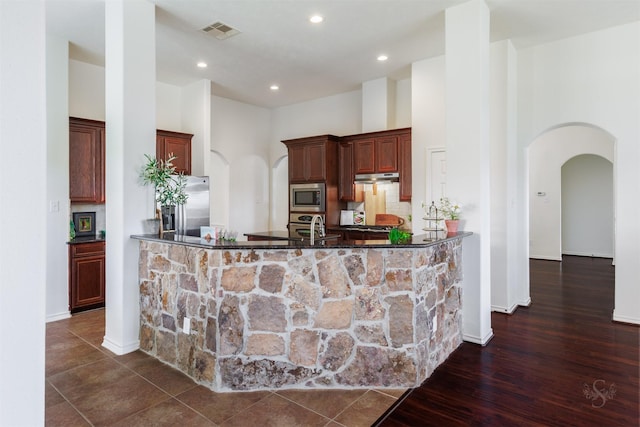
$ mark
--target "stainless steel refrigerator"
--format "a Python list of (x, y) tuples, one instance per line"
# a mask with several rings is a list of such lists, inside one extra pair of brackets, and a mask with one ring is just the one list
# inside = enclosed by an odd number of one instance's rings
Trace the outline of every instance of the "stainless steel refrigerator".
[(186, 192), (189, 196), (185, 205), (177, 207), (176, 212), (176, 233), (181, 235), (200, 236), (200, 226), (210, 226), (210, 208), (209, 177), (205, 176), (187, 176)]

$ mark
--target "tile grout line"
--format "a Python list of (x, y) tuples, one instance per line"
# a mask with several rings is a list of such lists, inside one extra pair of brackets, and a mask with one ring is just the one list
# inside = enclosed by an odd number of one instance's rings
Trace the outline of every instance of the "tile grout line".
[(310, 408), (308, 408), (297, 402), (285, 396), (281, 395), (276, 391), (273, 393), (280, 397), (293, 403), (303, 408), (319, 415), (328, 420), (328, 422), (333, 421), (335, 420), (326, 416)]
[[(77, 407), (70, 402), (64, 394), (47, 379), (46, 378), (46, 382), (64, 399), (66, 403), (67, 403), (85, 420), (90, 426), (94, 426), (94, 424), (86, 417), (84, 413), (80, 411)], [(45, 421), (46, 423), (46, 419), (45, 417)]]

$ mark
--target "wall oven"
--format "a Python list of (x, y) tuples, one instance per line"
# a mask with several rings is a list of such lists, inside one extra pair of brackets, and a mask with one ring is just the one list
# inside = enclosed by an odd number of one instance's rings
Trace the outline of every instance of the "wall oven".
[[(289, 220), (289, 237), (296, 239), (306, 239), (310, 238), (311, 232), (310, 226), (313, 218), (313, 214), (297, 213), (291, 213)], [(326, 233), (323, 227), (325, 216), (321, 215), (323, 222), (316, 222), (314, 225), (314, 238), (318, 238)]]
[(290, 184), (290, 212), (325, 212), (325, 183), (308, 183), (306, 184)]

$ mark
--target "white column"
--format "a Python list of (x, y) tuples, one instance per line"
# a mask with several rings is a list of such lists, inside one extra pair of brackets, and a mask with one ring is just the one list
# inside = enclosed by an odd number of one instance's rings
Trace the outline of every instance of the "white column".
[(512, 313), (521, 302), (520, 296), (524, 287), (528, 290), (528, 280), (520, 281), (520, 273), (524, 264), (528, 265), (526, 254), (522, 253), (518, 238), (518, 227), (524, 220), (516, 214), (519, 189), (518, 184), (518, 147), (516, 127), (517, 123), (517, 53), (510, 40), (491, 43), (491, 132), (491, 244), (491, 290), (492, 310), (504, 313)]
[(491, 279), (490, 210), (491, 206), (490, 191), (489, 98), (489, 7), (481, 0), (472, 1), (447, 9), (445, 14), (446, 34), (446, 115), (447, 161), (447, 196), (463, 205), (463, 229), (474, 233), (472, 237), (463, 239), (463, 339), (484, 345), (492, 337), (491, 320)]
[(117, 354), (123, 354), (136, 350), (139, 344), (138, 242), (129, 238), (133, 234), (141, 234), (143, 230), (143, 220), (152, 216), (152, 204), (149, 200), (149, 191), (139, 184), (139, 172), (145, 160), (144, 153), (155, 155), (155, 11), (153, 3), (142, 0), (110, 0), (105, 3), (105, 34), (106, 165), (106, 228), (107, 232), (106, 253), (106, 328), (103, 346)]
[(46, 96), (45, 3), (39, 0), (0, 1), (0, 144), (3, 162), (0, 171), (0, 223), (2, 227), (0, 231), (0, 426), (44, 426), (46, 249), (47, 241), (47, 210), (46, 193), (47, 185)]
[(362, 132), (370, 132), (391, 129), (395, 128), (395, 107), (396, 87), (395, 82), (387, 77), (365, 82), (362, 85)]

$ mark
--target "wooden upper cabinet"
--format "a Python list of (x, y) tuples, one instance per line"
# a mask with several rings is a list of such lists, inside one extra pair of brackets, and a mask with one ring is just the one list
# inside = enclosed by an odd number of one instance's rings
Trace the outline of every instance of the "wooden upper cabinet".
[(412, 195), (412, 161), (411, 138), (411, 132), (410, 130), (406, 133), (401, 134), (398, 138), (399, 170), (400, 179), (399, 182), (399, 201), (411, 201)]
[(305, 160), (307, 152), (305, 146), (299, 145), (295, 146), (291, 146), (289, 149), (288, 160), (289, 172), (289, 182), (306, 182), (306, 174), (305, 165), (307, 161)]
[(191, 175), (191, 165), (192, 161), (191, 152), (192, 139), (193, 135), (189, 134), (162, 130), (157, 130), (156, 139), (156, 158), (166, 160), (172, 154), (176, 157), (172, 162), (176, 169), (176, 173), (182, 173), (185, 175)]
[(354, 177), (353, 142), (340, 142), (338, 149), (339, 179), (339, 199), (342, 201), (355, 201), (356, 196), (355, 189)]
[[(353, 174), (389, 173), (398, 172), (399, 176), (399, 201), (411, 201), (412, 193), (411, 146), (411, 128), (397, 129), (345, 136), (342, 140), (344, 144), (348, 142), (352, 144)], [(348, 178), (348, 174), (344, 172), (346, 166), (341, 163), (341, 180), (340, 184), (342, 201), (357, 201), (358, 191), (357, 187), (353, 188), (352, 193), (348, 192), (352, 182), (343, 182), (344, 178), (353, 181), (353, 177)], [(341, 147), (341, 156), (345, 153)]]
[(375, 139), (375, 147), (376, 169), (376, 173), (398, 172), (398, 136), (388, 136), (386, 137), (379, 137)]
[(77, 118), (69, 118), (69, 196), (71, 202), (82, 203), (105, 203), (105, 126), (104, 122)]
[(356, 136), (348, 137), (347, 140), (352, 140), (354, 148), (354, 166), (355, 174), (364, 174), (379, 173), (398, 172), (398, 138), (395, 134), (388, 136), (378, 136), (374, 137), (366, 136)]
[(288, 147), (288, 157), (289, 179), (289, 183), (325, 182), (326, 180), (333, 181), (333, 177), (337, 176), (337, 166), (335, 163), (337, 153), (336, 146), (336, 137), (328, 135), (323, 136), (303, 138), (281, 141)]
[(326, 166), (325, 143), (318, 144), (309, 144), (306, 151), (308, 170), (307, 181), (322, 181), (326, 179)]
[(353, 141), (354, 157), (354, 166), (355, 174), (359, 174), (376, 173), (376, 159), (375, 148), (376, 146), (374, 138), (367, 138), (365, 139), (357, 139)]

